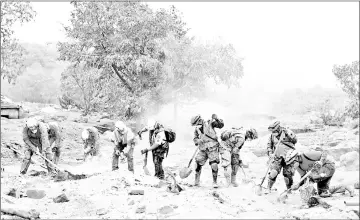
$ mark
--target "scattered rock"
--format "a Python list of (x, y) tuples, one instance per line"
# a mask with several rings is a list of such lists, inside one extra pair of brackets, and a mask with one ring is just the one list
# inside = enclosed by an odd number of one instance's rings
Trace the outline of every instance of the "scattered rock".
[(355, 135), (359, 135), (359, 130), (358, 130), (354, 132)]
[(28, 175), (31, 176), (47, 176), (47, 172), (45, 171), (41, 171), (31, 170)]
[(108, 211), (106, 209), (102, 208), (100, 210), (99, 208), (96, 212), (97, 215), (104, 215), (108, 213)]
[(359, 185), (359, 181), (355, 183), (354, 186), (355, 189), (359, 189), (360, 188)]
[(350, 141), (346, 142), (345, 141), (340, 143), (335, 147), (334, 147), (326, 149), (329, 155), (333, 156), (335, 160), (339, 160), (341, 156), (349, 152), (355, 151), (359, 152), (359, 144), (354, 141)]
[(158, 210), (160, 214), (161, 214), (165, 215), (173, 212), (175, 210), (170, 206), (165, 206), (163, 207), (162, 207)]
[(352, 151), (340, 156), (340, 164), (341, 166), (345, 166), (347, 170), (359, 170), (359, 153), (355, 151)]
[(144, 195), (144, 190), (131, 190), (129, 193), (129, 195)]
[(28, 198), (37, 199), (41, 199), (45, 197), (46, 195), (45, 191), (43, 190), (38, 190), (34, 189), (36, 190), (28, 190), (27, 189), (26, 194)]
[(128, 204), (129, 206), (130, 204), (130, 206), (135, 204), (134, 200), (131, 200)]
[(15, 188), (11, 188), (5, 191), (5, 195), (11, 196), (16, 198), (18, 193), (17, 194), (17, 190)]
[(54, 202), (57, 203), (62, 203), (70, 201), (69, 200), (65, 194), (63, 192), (62, 194), (54, 198), (53, 199)]
[(146, 207), (147, 206), (143, 205), (139, 207), (138, 206), (135, 212), (138, 214), (144, 213), (146, 211)]

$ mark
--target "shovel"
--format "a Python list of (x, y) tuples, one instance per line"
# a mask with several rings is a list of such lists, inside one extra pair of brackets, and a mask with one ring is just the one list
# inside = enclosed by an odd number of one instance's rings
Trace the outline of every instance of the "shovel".
[(148, 152), (145, 153), (144, 164), (143, 168), (145, 175), (151, 176), (149, 175), (151, 175), (147, 167), (147, 164)]
[[(283, 202), (283, 204), (288, 197), (288, 194), (291, 190), (292, 192), (291, 188), (284, 191), (284, 192), (280, 194), (280, 195), (277, 199), (278, 202)], [(313, 170), (313, 168), (311, 169), (302, 177), (298, 183), (299, 184), (310, 175), (311, 171)]]
[(42, 158), (46, 161), (51, 165), (56, 168), (58, 172), (57, 171), (56, 181), (61, 181), (69, 179), (76, 180), (82, 179), (86, 178), (86, 175), (82, 174), (80, 175), (76, 174), (72, 174), (72, 173), (66, 170), (61, 168), (53, 163), (53, 162), (42, 155), (42, 154), (35, 152), (38, 156)]
[[(34, 163), (45, 169), (47, 169), (46, 166), (45, 166), (39, 162), (32, 158), (31, 159), (31, 163)], [(15, 149), (9, 145), (6, 145), (6, 147), (7, 147), (17, 154), (23, 156), (23, 154)]]
[[(262, 187), (263, 189), (262, 185), (267, 175), (270, 168), (271, 164), (274, 159), (273, 157), (272, 159), (268, 165), (267, 171), (266, 172), (260, 184), (255, 186), (255, 192), (257, 195), (261, 195), (262, 193)], [(280, 136), (279, 141), (276, 146), (274, 153), (275, 156), (277, 151), (279, 145), (280, 145), (282, 138), (282, 134), (281, 137)]]
[(179, 173), (180, 178), (182, 179), (186, 178), (191, 174), (192, 170), (191, 168), (190, 170), (190, 166), (198, 150), (198, 149), (197, 147), (187, 167), (182, 168)]

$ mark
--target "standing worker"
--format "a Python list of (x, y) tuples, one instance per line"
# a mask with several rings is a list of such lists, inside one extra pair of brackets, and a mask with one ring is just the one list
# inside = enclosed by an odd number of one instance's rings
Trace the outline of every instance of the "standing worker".
[(99, 155), (100, 146), (99, 141), (100, 138), (98, 130), (94, 127), (88, 127), (83, 130), (81, 135), (84, 145), (84, 160), (85, 162), (89, 155), (91, 156), (95, 156)]
[(211, 120), (206, 121), (202, 119), (200, 115), (197, 115), (191, 118), (191, 125), (196, 127), (194, 134), (194, 140), (195, 145), (199, 147), (199, 150), (196, 156), (195, 161), (196, 161), (195, 186), (200, 186), (200, 178), (202, 166), (206, 163), (207, 159), (209, 159), (209, 163), (212, 169), (213, 185), (214, 188), (218, 188), (217, 180), (218, 170), (218, 164), (220, 163), (219, 152), (219, 143), (215, 129), (216, 128), (222, 129), (224, 125), (223, 120), (218, 118), (216, 114), (213, 114)]

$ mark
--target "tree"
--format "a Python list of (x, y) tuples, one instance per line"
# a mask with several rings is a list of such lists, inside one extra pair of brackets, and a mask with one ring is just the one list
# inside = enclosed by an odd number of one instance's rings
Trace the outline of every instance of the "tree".
[(352, 117), (354, 118), (358, 118), (359, 116), (359, 95), (360, 97), (359, 88), (359, 61), (355, 61), (351, 63), (353, 64), (338, 65), (334, 65), (332, 72), (333, 72), (336, 77), (339, 81), (343, 90), (343, 91), (347, 93), (351, 101), (346, 109), (346, 113)]
[(73, 41), (67, 42), (59, 43), (60, 60), (69, 61), (73, 63), (85, 62), (89, 66), (105, 70), (103, 74), (115, 74), (124, 86), (133, 94), (138, 94), (157, 85), (157, 77), (161, 72), (161, 66), (164, 59), (163, 54), (159, 49), (158, 40), (165, 37), (169, 31), (176, 32), (179, 38), (186, 33), (181, 22), (178, 22), (174, 10), (169, 12), (162, 10), (155, 13), (145, 4), (138, 2), (128, 2), (72, 2), (75, 8), (71, 15), (71, 26), (65, 27), (66, 34)]
[(1, 75), (3, 79), (7, 79), (9, 83), (15, 83), (17, 77), (25, 70), (26, 66), (24, 62), (27, 53), (21, 45), (19, 45), (18, 41), (12, 37), (14, 32), (12, 28), (15, 23), (19, 22), (22, 24), (30, 21), (34, 18), (36, 14), (29, 2), (24, 2), (6, 1), (1, 3)]
[(162, 91), (167, 91), (169, 92), (164, 92), (163, 101), (167, 102), (171, 100), (175, 104), (174, 113), (174, 118), (176, 120), (179, 103), (192, 99), (195, 100), (204, 97), (205, 93), (206, 85), (209, 80), (213, 80), (218, 84), (224, 84), (230, 87), (239, 85), (239, 80), (243, 75), (242, 58), (238, 57), (235, 50), (231, 44), (222, 44), (218, 42), (207, 44), (196, 43), (194, 39), (190, 39), (186, 38), (182, 39), (178, 39), (174, 36), (170, 36), (162, 42), (166, 56), (165, 69), (166, 74), (164, 74), (162, 87)]

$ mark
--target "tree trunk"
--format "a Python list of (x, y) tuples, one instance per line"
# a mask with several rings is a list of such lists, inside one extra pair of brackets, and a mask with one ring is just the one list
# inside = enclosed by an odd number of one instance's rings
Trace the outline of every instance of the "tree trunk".
[(115, 72), (120, 79), (129, 90), (130, 92), (134, 93), (133, 89), (132, 88), (128, 83), (120, 74), (118, 71), (116, 66), (114, 65), (116, 64), (112, 64), (112, 67)]

